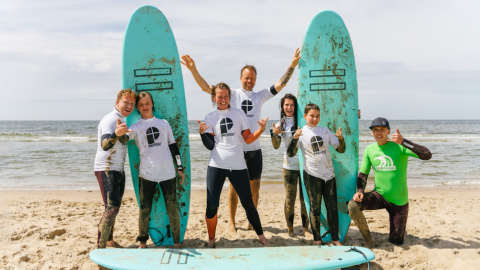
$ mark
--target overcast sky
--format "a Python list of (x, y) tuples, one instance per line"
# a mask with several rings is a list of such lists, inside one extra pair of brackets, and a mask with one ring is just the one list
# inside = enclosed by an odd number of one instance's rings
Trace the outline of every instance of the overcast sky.
[[(113, 109), (116, 94), (121, 88), (121, 48), (126, 24), (135, 9), (144, 4), (154, 5), (165, 14), (174, 33), (180, 55), (189, 54), (193, 57), (202, 76), (211, 84), (223, 81), (235, 88), (240, 87), (239, 69), (247, 63), (256, 65), (258, 72), (257, 91), (276, 83), (287, 69), (296, 47), (300, 47), (303, 36), (311, 19), (322, 10), (335, 10), (343, 19), (350, 33), (356, 59), (360, 108), (364, 120), (382, 116), (391, 119), (480, 119), (480, 1), (364, 1), (181, 1), (126, 1), (72, 0), (67, 1), (33, 0), (1, 0), (0, 5), (0, 120), (98, 120)], [(212, 109), (208, 95), (202, 92), (187, 69), (182, 68), (187, 99), (188, 119), (202, 119)], [(290, 82), (280, 95), (267, 102), (262, 109), (262, 117), (279, 118), (278, 102), (285, 92), (296, 93), (296, 71)]]

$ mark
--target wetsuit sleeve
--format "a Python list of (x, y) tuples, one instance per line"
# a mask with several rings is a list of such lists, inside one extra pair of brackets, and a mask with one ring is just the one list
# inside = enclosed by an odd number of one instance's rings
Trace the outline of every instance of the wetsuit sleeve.
[(357, 192), (363, 194), (367, 183), (368, 175), (361, 172), (359, 172), (357, 179)]
[(274, 149), (278, 149), (280, 147), (281, 141), (281, 136), (273, 134), (273, 130), (271, 128), (270, 132), (272, 144), (274, 148)]
[(103, 150), (106, 151), (110, 149), (114, 146), (118, 139), (117, 135), (114, 133), (112, 134), (103, 134), (101, 138), (101, 145)]
[(429, 160), (432, 158), (432, 154), (429, 149), (423, 146), (414, 143), (406, 139), (404, 139), (401, 145), (405, 147), (405, 149), (404, 154), (408, 156), (417, 157), (421, 159), (422, 160)]
[[(274, 148), (274, 149), (278, 149), (279, 148), (281, 143), (281, 138), (283, 138), (279, 135), (277, 135), (273, 134), (273, 130), (271, 128), (270, 132), (272, 144)], [(276, 127), (280, 126), (280, 122), (279, 122), (275, 125)]]
[(295, 139), (293, 137), (288, 147), (287, 152), (287, 153), (289, 157), (293, 157), (297, 154), (298, 148), (297, 146), (298, 142), (299, 139)]
[(358, 192), (363, 193), (367, 182), (368, 177), (372, 164), (369, 157), (369, 150), (368, 145), (366, 149), (365, 149), (362, 161), (361, 167), (359, 171), (359, 174), (357, 178), (357, 186)]
[(169, 144), (169, 148), (173, 159), (175, 160), (174, 164), (176, 165), (178, 171), (183, 171), (182, 163), (181, 162), (181, 158), (178, 146), (176, 143), (171, 143), (173, 144)]
[(201, 135), (202, 143), (203, 143), (205, 147), (209, 150), (213, 150), (214, 146), (214, 136), (212, 134), (204, 132), (206, 133), (202, 134)]
[(339, 143), (337, 149), (336, 149), (338, 153), (344, 153), (346, 151), (346, 147), (345, 140), (338, 140)]

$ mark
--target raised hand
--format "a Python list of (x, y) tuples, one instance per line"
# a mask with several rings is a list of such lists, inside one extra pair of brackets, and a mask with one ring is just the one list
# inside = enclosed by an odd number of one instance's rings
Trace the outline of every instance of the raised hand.
[(300, 136), (304, 135), (302, 133), (302, 128), (301, 130), (299, 125), (298, 128), (295, 133), (293, 137), (295, 139), (299, 139), (299, 135)]
[(115, 134), (118, 136), (122, 136), (126, 134), (127, 133), (133, 132), (133, 131), (129, 129), (126, 123), (122, 123), (118, 118), (117, 120), (117, 126), (115, 130)]
[(196, 69), (195, 63), (192, 58), (188, 55), (184, 55), (180, 58), (183, 59), (179, 62), (184, 65), (191, 71), (192, 69)]
[(273, 128), (272, 133), (276, 135), (283, 133), (284, 133), (286, 132), (281, 130), (281, 126), (276, 127), (275, 123), (271, 123), (273, 124)]
[(335, 135), (334, 136), (338, 138), (340, 140), (344, 140), (344, 139), (341, 129), (342, 129), (340, 126), (338, 130), (337, 130)]
[(293, 57), (291, 66), (295, 67), (296, 66), (298, 65), (300, 58), (301, 60), (300, 52), (301, 52), (299, 48), (297, 48), (295, 52), (294, 57)]
[(205, 131), (210, 127), (206, 125), (205, 122), (200, 122), (199, 120), (195, 120), (199, 123), (199, 130), (200, 134), (204, 134), (205, 132)]
[(258, 121), (256, 122), (260, 125), (260, 129), (263, 131), (264, 131), (266, 126), (267, 120), (269, 119), (268, 117), (265, 119), (261, 119)]
[(400, 132), (398, 127), (397, 126), (396, 131), (397, 133), (392, 135), (392, 139), (388, 139), (388, 141), (397, 143), (398, 144), (402, 144), (404, 139)]
[(182, 179), (180, 183), (178, 184), (182, 185), (184, 181), (184, 176), (185, 178), (184, 173), (183, 171), (178, 171), (178, 173), (181, 177)]

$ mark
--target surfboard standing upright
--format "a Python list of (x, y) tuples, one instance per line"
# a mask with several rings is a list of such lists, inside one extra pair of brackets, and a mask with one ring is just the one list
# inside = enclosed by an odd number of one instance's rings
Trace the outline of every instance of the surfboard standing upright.
[[(180, 186), (181, 177), (177, 174), (177, 203), (181, 226), (181, 242), (183, 240), (188, 220), (190, 196), (190, 159), (188, 126), (183, 79), (180, 64), (178, 51), (172, 31), (167, 20), (162, 12), (153, 6), (142, 6), (133, 13), (127, 26), (123, 45), (122, 72), (123, 88), (130, 88), (137, 93), (147, 91), (152, 95), (155, 105), (154, 115), (158, 118), (167, 120), (171, 127), (181, 154), (182, 163), (185, 168), (185, 182)], [(155, 245), (173, 245), (173, 239), (161, 189), (154, 197), (149, 228), (149, 234)], [(129, 141), (128, 146), (128, 151), (133, 183), (139, 206), (139, 192), (138, 179), (140, 160), (139, 151), (134, 141)], [(140, 116), (136, 109), (126, 120), (128, 126), (137, 122)]]
[[(298, 104), (299, 108), (298, 115), (300, 126), (303, 127), (306, 123), (303, 115), (305, 106), (311, 102), (317, 104), (320, 108), (320, 126), (325, 127), (334, 132), (341, 126), (347, 148), (345, 153), (338, 153), (330, 146), (330, 152), (332, 156), (335, 173), (337, 190), (337, 201), (339, 216), (339, 226), (340, 242), (344, 239), (350, 224), (347, 204), (355, 192), (358, 169), (359, 134), (357, 113), (358, 109), (357, 79), (354, 55), (352, 44), (347, 28), (339, 15), (332, 11), (324, 11), (317, 14), (312, 20), (305, 34), (301, 50), (301, 58), (299, 63)], [(322, 236), (328, 229), (325, 206), (322, 202), (321, 225), (321, 232)], [(304, 196), (308, 214), (310, 206), (308, 196)], [(331, 235), (327, 234), (322, 240), (331, 242)], [(300, 154), (300, 167), (303, 172), (303, 158)], [(303, 186), (304, 194), (308, 194)]]

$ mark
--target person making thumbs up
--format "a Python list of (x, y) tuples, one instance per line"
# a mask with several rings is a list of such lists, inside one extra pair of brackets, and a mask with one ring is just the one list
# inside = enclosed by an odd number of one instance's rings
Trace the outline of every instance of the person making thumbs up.
[[(366, 246), (370, 248), (374, 247), (373, 241), (365, 218), (362, 212), (364, 210), (369, 210), (386, 209), (389, 214), (390, 222), (390, 230), (389, 241), (394, 244), (399, 245), (403, 244), (409, 206), (408, 200), (407, 173), (408, 157), (412, 157), (419, 158), (423, 160), (429, 160), (432, 156), (431, 152), (425, 147), (415, 144), (408, 140), (404, 139), (398, 128), (395, 129), (397, 133), (392, 135), (392, 139), (387, 139), (390, 132), (390, 126), (388, 120), (382, 117), (378, 117), (372, 121), (370, 128), (375, 139), (376, 143), (368, 145), (365, 149), (361, 167), (357, 179), (357, 191), (348, 205), (350, 218), (352, 218), (366, 241)], [(364, 193), (367, 180), (371, 167), (373, 167), (375, 174), (375, 189), (371, 192)]]
[(310, 203), (310, 218), (314, 240), (314, 245), (321, 245), (320, 226), (321, 201), (323, 195), (327, 211), (327, 218), (333, 245), (340, 246), (339, 234), (337, 196), (335, 174), (331, 156), (329, 150), (329, 144), (340, 153), (344, 153), (346, 149), (344, 138), (340, 126), (335, 134), (327, 128), (318, 126), (320, 119), (320, 108), (315, 104), (311, 103), (305, 106), (304, 117), (307, 124), (301, 129), (298, 127), (287, 150), (289, 158), (295, 156), (297, 152), (297, 142), (302, 153), (304, 164), (303, 178)]

